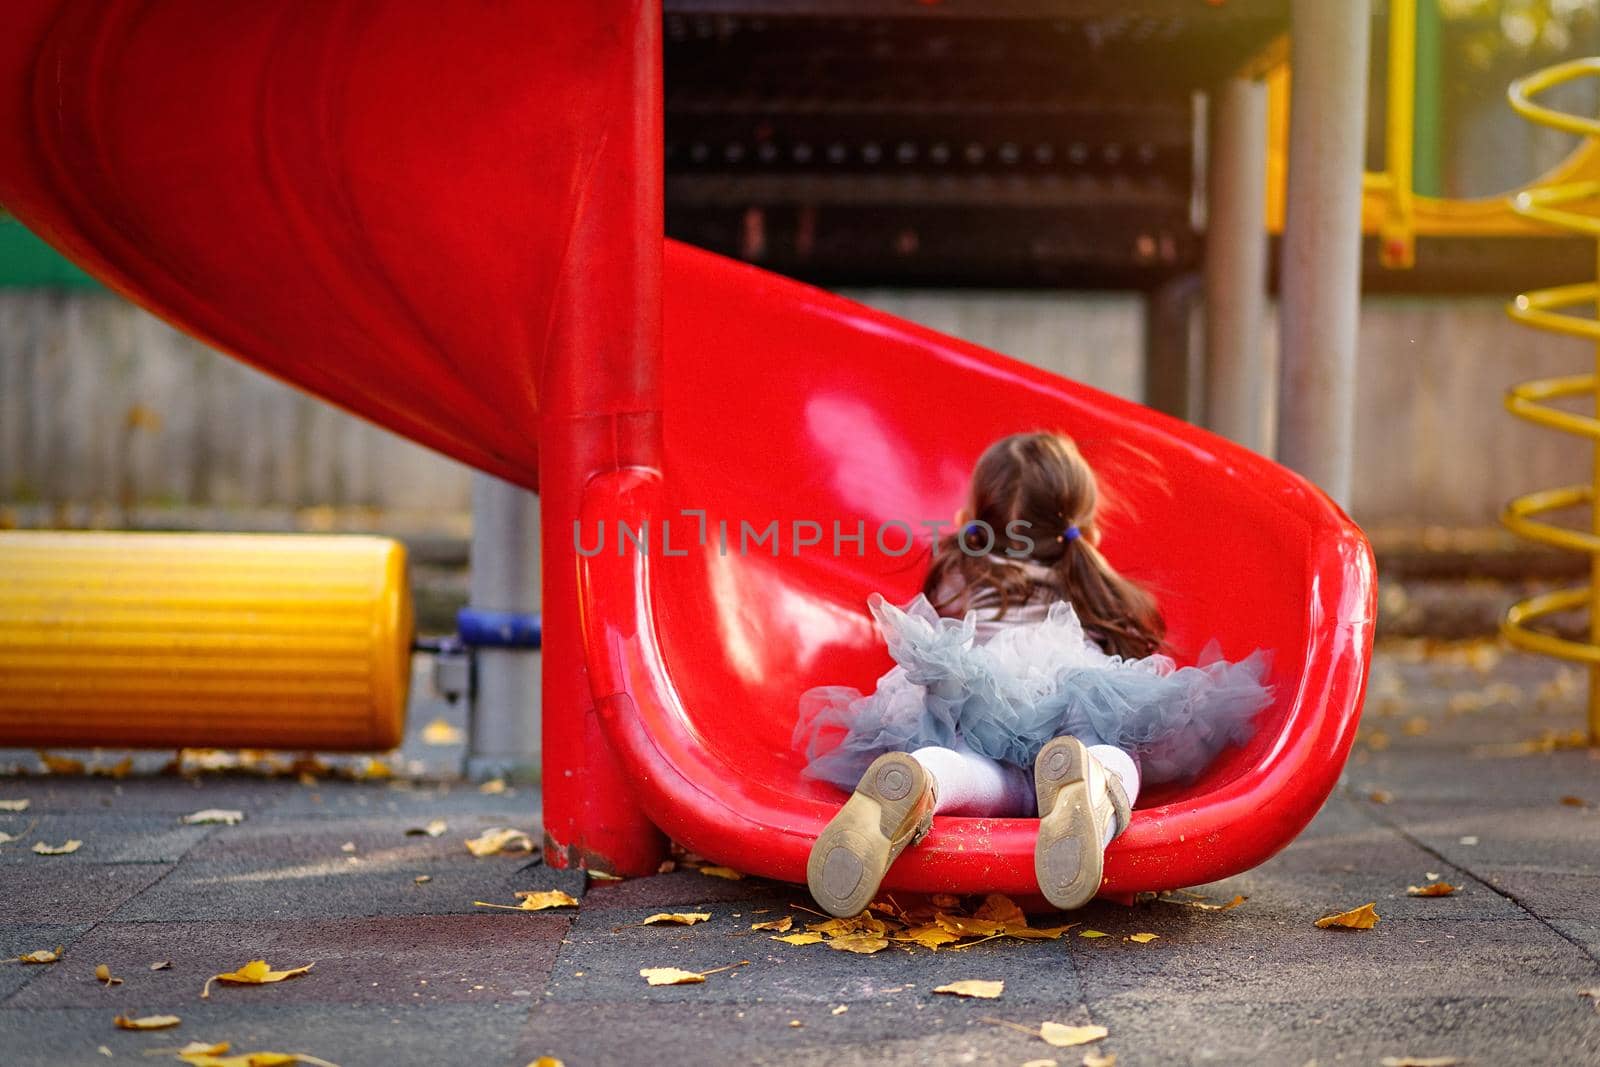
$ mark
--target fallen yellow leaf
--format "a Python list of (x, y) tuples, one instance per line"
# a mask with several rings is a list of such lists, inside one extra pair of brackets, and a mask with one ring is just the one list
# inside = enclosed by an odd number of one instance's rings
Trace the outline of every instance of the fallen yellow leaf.
[(442, 819), (433, 819), (424, 826), (407, 828), (405, 832), (405, 836), (418, 836), (439, 837), (448, 830), (448, 823)]
[(1058, 1062), (1054, 1059), (1034, 1059), (1036, 1060), (1025, 1061), (1020, 1067), (1058, 1067)]
[(1436, 881), (1420, 886), (1407, 886), (1407, 894), (1411, 896), (1426, 897), (1448, 896), (1456, 892), (1456, 887), (1447, 882)]
[(1159, 935), (1152, 933), (1142, 932), (1130, 935), (1128, 940), (1141, 944), (1146, 944), (1158, 939)]
[(1055, 1047), (1070, 1047), (1086, 1044), (1103, 1039), (1108, 1036), (1109, 1031), (1102, 1025), (1071, 1026), (1047, 1021), (1041, 1024), (1038, 1036), (1045, 1041)]
[(157, 1015), (132, 1018), (121, 1015), (116, 1015), (113, 1021), (118, 1028), (128, 1030), (156, 1030), (165, 1029), (177, 1026), (181, 1023), (181, 1017), (174, 1015)]
[(153, 962), (148, 969), (153, 972), (171, 969), (172, 965), (171, 960)]
[(936, 994), (946, 994), (972, 998), (989, 999), (998, 999), (1004, 990), (1004, 981), (978, 980), (961, 980), (937, 987), (932, 991)]
[(1319, 928), (1330, 928), (1335, 927), (1362, 930), (1373, 928), (1380, 919), (1375, 910), (1375, 903), (1368, 903), (1352, 910), (1318, 919), (1314, 924)]
[(220, 1055), (229, 1051), (231, 1046), (229, 1042), (224, 1041), (210, 1044), (202, 1041), (192, 1041), (179, 1049), (174, 1050), (176, 1055), (195, 1054)]
[(1005, 923), (990, 919), (981, 919), (974, 916), (955, 915), (944, 912), (937, 912), (934, 918), (935, 923), (949, 932), (960, 937), (989, 937), (1001, 935), (1006, 927)]
[(475, 857), (484, 857), (514, 850), (530, 853), (534, 851), (534, 844), (528, 833), (514, 828), (493, 828), (485, 831), (477, 837), (465, 841), (466, 849)]
[(18, 962), (29, 964), (52, 964), (59, 961), (64, 951), (64, 947), (59, 946), (53, 950), (38, 950), (20, 955), (14, 959)]
[(311, 1067), (338, 1067), (325, 1060), (303, 1053), (287, 1053), (260, 1051), (230, 1055), (221, 1055), (206, 1051), (178, 1051), (178, 1058), (196, 1067), (283, 1067), (287, 1065), (302, 1064)]
[(869, 933), (860, 933), (831, 938), (827, 943), (830, 948), (860, 954), (872, 954), (887, 948), (890, 943), (883, 936)]
[(132, 771), (134, 762), (132, 756), (126, 756), (116, 763), (108, 766), (96, 766), (91, 769), (90, 773), (96, 776), (105, 777), (120, 780), (126, 778)]
[(352, 777), (356, 780), (386, 780), (394, 777), (394, 771), (387, 763), (381, 760), (368, 757), (352, 772)]
[(526, 1065), (526, 1067), (565, 1067), (564, 1061), (554, 1057), (546, 1056), (542, 1056)]
[(834, 1016), (842, 1015), (848, 1011), (848, 1005), (840, 1004), (831, 1010), (830, 1014)]
[(615, 882), (626, 880), (623, 877), (610, 872), (593, 869), (589, 869), (584, 872), (587, 879), (592, 881)]
[(1070, 923), (1055, 927), (1033, 928), (1024, 924), (1014, 923), (1008, 923), (1001, 932), (1006, 936), (1024, 940), (1058, 940), (1067, 932), (1080, 925), (1076, 923)]
[(579, 907), (579, 901), (563, 891), (555, 890), (547, 891), (519, 891), (514, 895), (521, 901), (516, 905), (507, 905), (478, 901), (473, 902), (478, 906), (510, 910), (537, 911), (560, 907)]
[(301, 975), (309, 971), (314, 964), (308, 964), (301, 967), (276, 972), (263, 960), (254, 960), (235, 971), (215, 975), (206, 981), (201, 996), (208, 999), (211, 983), (219, 981), (229, 984), (270, 984)]
[(1559, 798), (1559, 802), (1565, 806), (1582, 808), (1587, 806), (1587, 801), (1582, 797), (1571, 795), (1564, 795)]
[(781, 933), (789, 931), (792, 927), (793, 917), (788, 914), (779, 919), (751, 924), (751, 929), (758, 931), (775, 931)]
[(496, 795), (505, 793), (507, 789), (507, 784), (503, 778), (495, 778), (481, 784), (478, 791), (482, 794), (491, 795)]
[(854, 917), (830, 919), (819, 923), (808, 924), (806, 929), (831, 937), (836, 937), (860, 934), (884, 935), (887, 931), (887, 926), (883, 921), (867, 913), (863, 913)]
[(698, 984), (705, 982), (705, 978), (702, 974), (671, 967), (645, 968), (639, 971), (640, 976), (645, 978), (650, 986)]
[(69, 775), (83, 774), (85, 767), (83, 761), (74, 758), (54, 756), (45, 752), (39, 752), (39, 759), (49, 774)]
[(70, 839), (58, 846), (51, 846), (42, 841), (35, 842), (31, 849), (36, 854), (49, 856), (70, 854), (77, 851), (82, 846), (82, 840)]
[(641, 969), (639, 973), (651, 986), (668, 985), (695, 984), (703, 983), (707, 976), (747, 965), (750, 961), (744, 960), (735, 963), (701, 972), (692, 972), (670, 967)]
[(658, 913), (648, 917), (642, 921), (641, 925), (667, 924), (692, 925), (709, 920), (712, 916), (708, 913)]
[(816, 944), (824, 940), (823, 935), (812, 931), (808, 931), (782, 936), (772, 936), (772, 940), (799, 946)]
[(903, 932), (903, 936), (897, 936), (892, 940), (913, 942), (935, 951), (941, 946), (961, 940), (961, 936), (936, 922), (909, 928)]
[(181, 822), (190, 825), (206, 825), (210, 824), (235, 825), (244, 820), (244, 814), (237, 810), (215, 809), (206, 809), (182, 816)]
[(1578, 991), (1578, 996), (1590, 999), (1594, 1004), (1597, 1012), (1600, 1012), (1600, 987), (1594, 987), (1583, 989)]
[(413, 882), (419, 885), (428, 883), (432, 880), (431, 875), (425, 874), (421, 874), (414, 877)]
[(1019, 905), (1003, 894), (989, 894), (974, 912), (972, 917), (982, 920), (993, 920), (1003, 924), (1026, 923), (1026, 917)]
[(1455, 1067), (1462, 1062), (1459, 1058), (1451, 1056), (1436, 1057), (1386, 1056), (1380, 1060), (1381, 1067)]
[(1086, 1053), (1082, 1063), (1082, 1067), (1115, 1067), (1117, 1060), (1115, 1052), (1103, 1056), (1091, 1051)]
[(698, 868), (701, 874), (728, 880), (740, 880), (744, 878), (743, 874), (731, 868), (720, 866), (705, 866)]
[(31, 800), (26, 798), (19, 799), (0, 799), (0, 812), (15, 813), (19, 813), (27, 810), (31, 804)]
[(420, 734), (425, 744), (439, 746), (458, 744), (464, 742), (464, 732), (443, 718), (436, 718), (424, 727)]
[(95, 977), (107, 987), (124, 983), (124, 979), (112, 976), (108, 964), (102, 963), (95, 967)]
[(1080, 938), (1091, 939), (1110, 937), (1107, 933), (1091, 929), (1086, 929), (1079, 933)]
[(1386, 790), (1379, 789), (1371, 792), (1368, 797), (1370, 801), (1377, 804), (1386, 805), (1393, 801), (1393, 794)]
[(1242, 905), (1249, 899), (1243, 895), (1237, 895), (1227, 903), (1219, 904), (1203, 900), (1189, 900), (1166, 896), (1159, 898), (1162, 902), (1180, 905), (1206, 911), (1227, 911)]

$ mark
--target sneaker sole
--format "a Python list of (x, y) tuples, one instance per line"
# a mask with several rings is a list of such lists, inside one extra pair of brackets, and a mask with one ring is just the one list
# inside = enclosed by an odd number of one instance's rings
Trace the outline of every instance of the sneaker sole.
[(807, 865), (807, 885), (816, 903), (833, 916), (847, 918), (860, 914), (872, 900), (888, 870), (900, 853), (926, 835), (927, 825), (903, 837), (898, 847), (892, 843), (927, 791), (927, 773), (911, 756), (901, 753), (889, 753), (872, 763), (853, 795), (822, 832), (812, 848)]
[(1038, 887), (1052, 905), (1064, 910), (1079, 908), (1098, 894), (1104, 871), (1101, 827), (1096, 824), (1087, 789), (1087, 751), (1079, 741), (1071, 737), (1054, 739), (1042, 749), (1035, 763), (1035, 785), (1039, 801), (1040, 823), (1035, 858), (1035, 870)]

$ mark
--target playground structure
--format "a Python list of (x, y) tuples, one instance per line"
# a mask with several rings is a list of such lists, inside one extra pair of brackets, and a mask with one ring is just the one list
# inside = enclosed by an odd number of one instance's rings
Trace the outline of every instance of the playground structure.
[[(1600, 398), (1600, 322), (1593, 313), (1575, 315), (1568, 309), (1594, 309), (1600, 300), (1600, 282), (1585, 282), (1528, 292), (1517, 297), (1507, 310), (1512, 317), (1533, 327), (1596, 341), (1598, 365), (1591, 373), (1524, 382), (1509, 390), (1505, 405), (1513, 413), (1536, 424), (1584, 437), (1597, 443), (1592, 482), (1528, 493), (1508, 503), (1503, 518), (1508, 528), (1529, 539), (1586, 553), (1591, 557), (1591, 577), (1588, 585), (1532, 597), (1510, 608), (1501, 628), (1506, 638), (1518, 647), (1589, 665), (1588, 729), (1590, 744), (1600, 744), (1600, 417), (1559, 407), (1555, 402), (1576, 398)], [(1586, 174), (1518, 194), (1511, 205), (1518, 215), (1542, 225), (1600, 238), (1600, 219), (1593, 207), (1600, 194), (1600, 178)], [(1591, 153), (1600, 148), (1600, 120), (1555, 111), (1534, 101), (1535, 95), (1576, 79), (1600, 77), (1600, 57), (1560, 64), (1521, 79), (1509, 89), (1511, 106), (1531, 121), (1586, 137), (1585, 149)], [(1576, 640), (1537, 630), (1531, 624), (1538, 619), (1576, 609), (1588, 609), (1589, 640)], [(1589, 510), (1586, 530), (1544, 519), (1545, 514), (1581, 506)]]
[[(716, 521), (883, 528), (949, 516), (975, 454), (997, 434), (1049, 424), (1073, 433), (1119, 498), (1104, 520), (1113, 561), (1160, 592), (1180, 659), (1214, 636), (1229, 655), (1272, 646), (1278, 695), (1256, 739), (1183, 788), (1152, 792), (1108, 858), (1106, 893), (1121, 895), (1206, 881), (1259, 863), (1298, 833), (1333, 787), (1353, 737), (1371, 641), (1373, 575), (1367, 544), (1334, 504), (1303, 478), (1219, 437), (794, 283), (661, 240), (659, 14), (646, 4), (465, 6), (443, 21), (420, 9), (173, 2), (142, 8), (33, 0), (6, 11), (0, 57), (0, 202), (49, 242), (116, 290), (220, 349), (541, 496), (545, 620), (545, 819), (549, 861), (641, 875), (657, 868), (666, 833), (704, 854), (761, 874), (796, 880), (831, 795), (802, 779), (788, 739), (797, 693), (817, 681), (867, 682), (883, 665), (862, 604), (868, 592), (909, 593), (917, 557), (806, 551), (786, 535), (781, 551), (722, 554), (715, 538), (689, 539), (696, 511)], [(1317, 41), (1296, 73), (1285, 228), (1283, 455), (1338, 497), (1348, 484), (1359, 198), (1359, 110), (1348, 105), (1364, 84), (1366, 4), (1330, 5), (1295, 3), (1293, 32)], [(1032, 846), (1025, 820), (940, 819), (924, 848), (886, 884), (943, 891), (1028, 891)], [(672, 530), (679, 552), (579, 554), (568, 533), (617, 523)], [(1217, 330), (1260, 310), (1261, 279), (1249, 261), (1218, 272)], [(1214, 367), (1213, 388), (1271, 383), (1243, 342)], [(1238, 200), (1230, 217), (1259, 245), (1261, 205)]]

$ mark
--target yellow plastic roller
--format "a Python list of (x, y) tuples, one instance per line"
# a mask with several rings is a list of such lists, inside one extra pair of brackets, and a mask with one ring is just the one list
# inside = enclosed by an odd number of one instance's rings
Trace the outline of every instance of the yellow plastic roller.
[(403, 733), (413, 621), (404, 547), (394, 540), (360, 536), (126, 533), (0, 532), (0, 746), (277, 748), (303, 750), (382, 750), (398, 746)]

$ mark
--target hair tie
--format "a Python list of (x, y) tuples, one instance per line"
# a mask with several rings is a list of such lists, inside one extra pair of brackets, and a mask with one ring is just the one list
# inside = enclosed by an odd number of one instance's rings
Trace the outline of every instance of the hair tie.
[(1064, 543), (1074, 541), (1080, 538), (1081, 534), (1079, 527), (1075, 525), (1071, 525), (1057, 538)]

